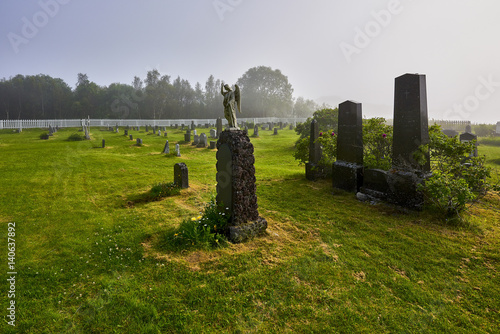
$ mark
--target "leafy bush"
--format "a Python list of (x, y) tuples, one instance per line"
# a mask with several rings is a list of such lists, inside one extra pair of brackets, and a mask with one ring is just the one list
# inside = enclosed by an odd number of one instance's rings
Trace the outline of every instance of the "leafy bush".
[(227, 211), (217, 206), (214, 198), (205, 206), (203, 214), (183, 221), (177, 229), (168, 231), (162, 242), (162, 248), (172, 250), (176, 250), (180, 251), (188, 249), (211, 249), (225, 246), (228, 242), (226, 237), (228, 225), (230, 217)]
[(475, 149), (475, 142), (461, 143), (457, 137), (450, 138), (442, 133), (440, 126), (436, 125), (429, 128), (430, 142), (429, 146), (431, 162), (431, 167), (432, 175), (426, 180), (424, 184), (419, 185), (419, 189), (423, 192), (428, 205), (436, 208), (448, 217), (459, 217), (461, 212), (467, 209), (467, 204), (483, 196), (490, 190), (497, 190), (498, 188), (489, 184), (488, 181), (491, 169), (485, 166), (485, 157), (474, 157), (470, 155)]
[(315, 112), (312, 118), (308, 118), (306, 122), (297, 124), (295, 131), (301, 137), (296, 141), (295, 146), (294, 158), (299, 161), (299, 164), (304, 164), (309, 161), (309, 153), (310, 133), (311, 123), (314, 118), (318, 122), (320, 134), (318, 141), (322, 147), (323, 152), (320, 164), (328, 168), (330, 167), (335, 160), (336, 154), (336, 135), (330, 137), (326, 134), (337, 132), (338, 122), (338, 108), (334, 109), (322, 109)]
[(49, 138), (49, 134), (47, 133), (43, 133), (38, 137), (43, 140), (48, 140)]
[(180, 194), (180, 187), (173, 182), (169, 182), (171, 183), (158, 183), (154, 185), (151, 189), (149, 193), (150, 198), (153, 200), (158, 200), (165, 197), (176, 195)]
[(366, 168), (387, 170), (391, 168), (392, 162), (393, 127), (385, 124), (386, 120), (383, 118), (373, 118), (364, 120), (363, 128), (364, 164)]
[(84, 136), (77, 133), (74, 133), (70, 135), (67, 139), (67, 141), (82, 141), (86, 138)]

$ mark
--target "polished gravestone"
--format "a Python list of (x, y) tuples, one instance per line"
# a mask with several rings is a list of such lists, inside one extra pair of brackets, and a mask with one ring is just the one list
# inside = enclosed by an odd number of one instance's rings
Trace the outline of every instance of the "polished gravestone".
[(267, 221), (263, 218), (259, 216), (257, 203), (255, 169), (254, 165), (255, 159), (253, 154), (254, 150), (249, 138), (242, 130), (226, 130), (221, 132), (217, 144), (217, 193), (216, 200), (218, 205), (227, 209), (230, 213), (230, 219), (228, 231), (228, 236), (229, 240), (236, 243), (245, 241), (261, 234), (267, 229)]
[(342, 189), (351, 192), (358, 192), (363, 183), (363, 147), (362, 124), (362, 104), (351, 101), (345, 101), (339, 105), (337, 151), (337, 161), (333, 164), (332, 171), (333, 187)]

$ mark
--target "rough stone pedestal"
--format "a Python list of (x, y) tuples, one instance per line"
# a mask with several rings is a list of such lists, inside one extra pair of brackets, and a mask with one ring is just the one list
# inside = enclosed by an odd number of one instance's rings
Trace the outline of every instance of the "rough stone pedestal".
[(332, 166), (333, 182), (333, 187), (336, 188), (342, 189), (349, 192), (357, 193), (363, 184), (363, 166), (343, 161), (335, 161)]
[(267, 221), (263, 218), (259, 216), (257, 203), (255, 171), (254, 165), (255, 159), (253, 154), (254, 149), (247, 135), (241, 130), (225, 130), (220, 133), (217, 143), (217, 204), (229, 209), (231, 217), (229, 222), (228, 235), (229, 240), (236, 243), (243, 242), (259, 235), (263, 234), (267, 227)]

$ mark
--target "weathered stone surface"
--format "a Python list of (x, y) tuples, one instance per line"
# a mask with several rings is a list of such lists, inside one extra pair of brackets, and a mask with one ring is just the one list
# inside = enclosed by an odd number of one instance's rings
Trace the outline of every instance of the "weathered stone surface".
[(174, 183), (181, 188), (184, 189), (189, 187), (188, 176), (188, 169), (185, 163), (176, 163), (174, 166)]
[(258, 125), (255, 125), (254, 128), (254, 132), (253, 137), (259, 137), (259, 130)]
[(167, 140), (164, 147), (163, 152), (165, 154), (170, 154), (169, 141)]
[(136, 138), (136, 144), (139, 146), (141, 146), (143, 143), (142, 139), (138, 138), (137, 140)]
[(229, 239), (234, 242), (241, 242), (251, 238), (264, 232), (267, 227), (267, 223), (264, 218), (259, 217), (257, 204), (255, 170), (254, 164), (255, 160), (253, 153), (254, 149), (247, 135), (241, 130), (226, 130), (221, 133), (217, 145), (217, 204), (229, 209), (231, 216), (229, 227), (230, 234)]
[(216, 143), (218, 142), (214, 141), (210, 141), (210, 149), (216, 149)]
[(191, 140), (191, 133), (189, 132), (190, 133), (185, 133), (184, 136), (184, 141), (186, 142), (190, 142)]
[(102, 148), (105, 148), (105, 139), (102, 139)]
[(363, 167), (359, 165), (342, 161), (336, 161), (333, 165), (332, 169), (333, 181), (333, 187), (336, 188), (342, 189), (349, 192), (357, 193), (361, 187), (363, 183)]
[(208, 141), (207, 137), (205, 133), (201, 133), (203, 134), (200, 134), (199, 139), (197, 146), (199, 148), (206, 148), (208, 145)]

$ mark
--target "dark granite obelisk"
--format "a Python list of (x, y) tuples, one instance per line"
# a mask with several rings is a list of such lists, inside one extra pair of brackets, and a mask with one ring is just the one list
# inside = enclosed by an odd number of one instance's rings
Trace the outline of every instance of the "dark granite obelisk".
[(426, 90), (426, 76), (417, 74), (405, 74), (395, 79), (394, 121), (393, 130), (393, 167), (396, 169), (430, 171), (430, 161), (427, 153), (426, 162), (422, 165), (417, 162), (414, 156), (420, 145), (429, 144), (428, 119), (427, 101)]
[(363, 183), (363, 147), (362, 124), (362, 104), (352, 101), (345, 101), (339, 105), (337, 149), (337, 160), (333, 165), (332, 169), (333, 187), (352, 192), (358, 192)]
[[(418, 189), (418, 184), (423, 183), (430, 170), (430, 164), (429, 153), (421, 150), (420, 146), (429, 143), (427, 104), (426, 89), (426, 75), (414, 74), (406, 74), (395, 79), (395, 91), (393, 137), (393, 169), (386, 175), (389, 189), (388, 200), (392, 202), (406, 207), (420, 209), (424, 201), (423, 195)], [(417, 153), (421, 158), (416, 158)]]
[(253, 146), (248, 136), (241, 130), (233, 129), (222, 131), (217, 142), (217, 193), (216, 200), (218, 205), (228, 209), (231, 216), (228, 231), (228, 239), (233, 242), (237, 243), (242, 242), (264, 233), (267, 227), (267, 221), (263, 218), (259, 216), (257, 203), (255, 169), (254, 165), (255, 159), (253, 154), (254, 150)]

